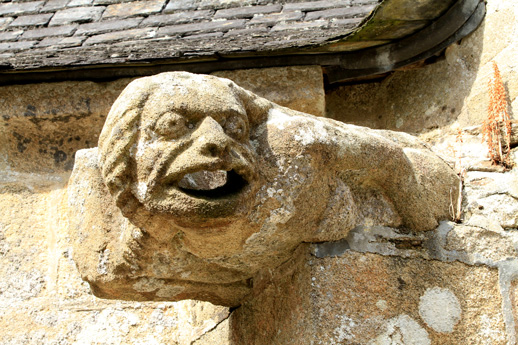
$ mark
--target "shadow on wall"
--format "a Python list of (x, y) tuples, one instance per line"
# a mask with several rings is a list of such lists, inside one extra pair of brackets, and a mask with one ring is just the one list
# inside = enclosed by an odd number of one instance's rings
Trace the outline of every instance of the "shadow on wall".
[(326, 90), (326, 116), (336, 120), (377, 129), (386, 129), (417, 133), (449, 125), (459, 117), (465, 106), (465, 102), (476, 79), (481, 59), (485, 26), (484, 21), (476, 31), (458, 43), (451, 45), (438, 59), (436, 63), (417, 69), (397, 71), (380, 81), (353, 85), (344, 85)]

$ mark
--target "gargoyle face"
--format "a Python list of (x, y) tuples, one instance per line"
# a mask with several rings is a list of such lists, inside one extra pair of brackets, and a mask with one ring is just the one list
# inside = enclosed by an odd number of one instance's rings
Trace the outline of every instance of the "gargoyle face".
[[(170, 214), (178, 225), (185, 227), (198, 227), (221, 225), (228, 223), (247, 212), (252, 194), (255, 189), (255, 159), (249, 140), (250, 129), (245, 109), (237, 97), (231, 92), (220, 94), (217, 98), (205, 88), (189, 90), (180, 89), (172, 90), (160, 90), (151, 95), (143, 109), (138, 140), (132, 151), (136, 168), (136, 181), (132, 188), (134, 195), (150, 211)], [(197, 102), (191, 101), (194, 96)]]

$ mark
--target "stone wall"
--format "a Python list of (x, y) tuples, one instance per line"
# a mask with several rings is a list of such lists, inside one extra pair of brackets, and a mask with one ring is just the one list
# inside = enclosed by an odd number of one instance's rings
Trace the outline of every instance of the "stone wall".
[[(418, 133), (435, 151), (452, 164), (460, 161), (465, 170), (461, 223), (444, 222), (434, 231), (417, 234), (389, 228), (357, 228), (346, 239), (336, 242), (301, 245), (292, 260), (254, 282), (254, 292), (242, 306), (232, 311), (203, 302), (147, 303), (101, 300), (92, 296), (87, 285), (81, 281), (74, 264), (74, 255), (67, 237), (66, 188), (75, 150), (95, 146), (109, 107), (129, 80), (101, 83), (77, 82), (0, 87), (0, 315), (0, 343), (5, 344), (384, 344), (517, 344), (518, 296), (518, 174), (516, 168), (507, 172), (488, 165), (479, 127), (487, 114), (488, 94), (487, 87), (493, 59), (499, 65), (508, 94), (509, 110), (514, 119), (518, 110), (518, 4), (507, 0), (489, 0), (486, 19), (480, 28), (447, 51), (436, 63), (414, 70), (399, 71), (378, 82), (337, 87), (324, 93), (322, 76), (318, 66), (217, 74), (236, 80), (241, 85), (278, 103), (311, 113), (365, 126)], [(516, 148), (513, 161), (518, 162)]]

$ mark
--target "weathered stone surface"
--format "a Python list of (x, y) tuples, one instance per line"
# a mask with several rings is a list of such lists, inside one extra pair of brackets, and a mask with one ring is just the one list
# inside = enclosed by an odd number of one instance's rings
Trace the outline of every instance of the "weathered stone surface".
[(213, 11), (207, 10), (196, 11), (184, 12), (166, 15), (162, 15), (150, 16), (141, 23), (146, 26), (157, 25), (182, 24), (192, 22), (206, 20), (210, 19)]
[(139, 28), (137, 29), (133, 29), (121, 31), (114, 32), (110, 32), (103, 34), (92, 36), (86, 40), (85, 45), (92, 45), (102, 43), (117, 41), (135, 39), (151, 37), (155, 37), (156, 29), (154, 28)]
[[(289, 61), (294, 61), (294, 49), (308, 49), (315, 53), (306, 63), (327, 65), (328, 59), (320, 53), (356, 50), (388, 42), (379, 41), (398, 39), (419, 29), (422, 23), (410, 20), (377, 19), (362, 27), (360, 31), (367, 29), (363, 36), (355, 35), (349, 43), (342, 40), (367, 18), (372, 9), (380, 4), (378, 0), (293, 2), (257, 0), (241, 0), (151, 1), (104, 0), (100, 1), (79, 0), (66, 3), (61, 0), (53, 0), (46, 3), (42, 11), (49, 15), (56, 14), (49, 25), (60, 26), (64, 23), (97, 23), (103, 30), (81, 31), (80, 35), (117, 32), (136, 27), (132, 25), (105, 25), (105, 19), (119, 20), (123, 18), (137, 16), (145, 21), (140, 26), (168, 26), (159, 31), (159, 39), (145, 36), (134, 39), (127, 45), (113, 45), (111, 40), (95, 43), (100, 47), (92, 54), (90, 41), (85, 40), (78, 46), (57, 46), (49, 59), (49, 49), (32, 49), (28, 47), (19, 52), (16, 59), (10, 54), (3, 54), (1, 64), (12, 70), (32, 70), (40, 68), (57, 68), (71, 66), (95, 66), (101, 64), (112, 66), (122, 63), (137, 63), (142, 74), (140, 62), (171, 60), (187, 57), (192, 62), (205, 62), (208, 55), (238, 57), (235, 62), (243, 68), (251, 68), (244, 56), (261, 54), (267, 51), (287, 54)], [(233, 29), (246, 29), (254, 32), (254, 36), (224, 34)], [(202, 72), (211, 73), (220, 62), (214, 58), (214, 64), (204, 65)], [(108, 77), (94, 67), (92, 79), (101, 79)], [(434, 0), (420, 0), (418, 8), (427, 6)], [(187, 42), (176, 40), (177, 36), (194, 36)], [(243, 21), (221, 21), (225, 19), (243, 18)], [(333, 65), (340, 66), (339, 59), (332, 59)], [(18, 80), (18, 76), (8, 75), (8, 80)], [(281, 60), (273, 59), (274, 65), (282, 64)], [(37, 47), (52, 47), (45, 42)], [(340, 20), (351, 16), (358, 20)], [(202, 35), (206, 32), (220, 33), (212, 35)], [(34, 74), (39, 78), (49, 74)], [(405, 0), (386, 0), (390, 2), (400, 2)], [(109, 73), (119, 73), (108, 68)], [(43, 39), (50, 36), (42, 36), (35, 39)], [(373, 34), (381, 37), (366, 37)], [(192, 25), (185, 27), (174, 24)], [(25, 79), (29, 75), (25, 75), (19, 79)], [(385, 64), (383, 68), (391, 68)]]
[(83, 24), (78, 27), (74, 35), (99, 34), (110, 31), (117, 31), (135, 28), (142, 22), (143, 18), (128, 18), (130, 19), (116, 20), (104, 21), (100, 23), (93, 23)]
[(0, 111), (1, 116), (0, 138), (5, 138), (7, 142), (0, 144), (0, 167), (3, 171), (2, 176), (8, 179), (12, 174), (38, 171), (39, 174), (70, 170), (73, 165), (75, 151), (82, 148), (95, 146), (104, 121), (111, 105), (122, 90), (131, 80), (123, 79), (114, 82), (100, 83), (85, 82), (70, 82), (39, 84), (37, 88), (32, 85), (19, 85), (0, 88)]
[(518, 27), (518, 18), (513, 3), (504, 1), (494, 1), (488, 3), (485, 20), (477, 30), (460, 42), (447, 48), (445, 54), (446, 59), (420, 69), (395, 72), (389, 77), (375, 83), (344, 86), (336, 89), (326, 95), (327, 116), (350, 123), (377, 128), (385, 128), (410, 132), (420, 132), (449, 125), (457, 121), (461, 127), (481, 125), (486, 117), (489, 97), (487, 85), (492, 68), (493, 58), (498, 64), (509, 94), (510, 114), (516, 114), (518, 87), (516, 72), (517, 68), (516, 60), (511, 57), (518, 54), (518, 43), (514, 34)]
[(241, 7), (228, 9), (224, 9), (216, 11), (214, 18), (226, 18), (230, 19), (247, 18), (251, 18), (257, 14), (267, 14), (279, 12), (281, 11), (282, 7), (281, 5), (270, 5), (266, 6)]
[(294, 66), (294, 67), (259, 69), (231, 71), (221, 71), (212, 73), (219, 77), (227, 78), (235, 82), (240, 86), (257, 94), (277, 104), (296, 110), (318, 116), (323, 116), (325, 112), (325, 105), (323, 79), (321, 68), (316, 66)]
[(473, 215), (482, 215), (498, 223), (504, 228), (518, 228), (518, 175), (516, 169), (509, 173), (503, 174), (502, 173), (468, 172), (465, 180), (466, 184), (464, 196), (466, 206), (465, 209), (465, 220), (468, 222)]
[[(147, 300), (177, 300), (193, 298), (230, 306), (237, 305), (250, 290), (250, 281), (261, 270), (276, 267), (288, 259), (299, 243), (310, 241), (326, 241), (344, 238), (349, 230), (357, 226), (405, 226), (419, 231), (435, 228), (438, 219), (447, 218), (450, 193), (454, 194), (458, 183), (454, 172), (413, 137), (393, 132), (374, 131), (346, 125), (283, 108), (239, 87), (228, 79), (182, 73), (165, 73), (152, 77), (139, 79), (128, 86), (112, 107), (99, 141), (99, 149), (78, 151), (69, 190), (72, 221), (70, 235), (73, 240), (79, 270), (96, 295), (109, 298)], [(138, 132), (132, 125), (140, 122)]]
[(103, 19), (105, 18), (118, 17), (128, 17), (138, 15), (143, 15), (155, 13), (160, 12), (165, 4), (167, 0), (152, 0), (150, 1), (135, 1), (124, 3), (109, 5), (103, 15)]
[(215, 32), (213, 33), (200, 34), (194, 35), (190, 35), (182, 37), (182, 39), (187, 40), (203, 40), (209, 38), (218, 38), (223, 37), (224, 34), (221, 32)]
[[(129, 83), (130, 79), (122, 79), (117, 81), (104, 83), (81, 82), (44, 83), (36, 85), (20, 85), (0, 87), (0, 138), (13, 138), (0, 145), (0, 152), (4, 152), (8, 165), (12, 170), (25, 172), (39, 170), (46, 172), (59, 171), (72, 168), (74, 153), (77, 149), (95, 146), (103, 124), (112, 104), (125, 86)], [(318, 67), (289, 67), (273, 69), (266, 73), (247, 71), (224, 75), (242, 82), (244, 87), (251, 88), (261, 95), (283, 105), (318, 115), (323, 113), (323, 87), (322, 76)], [(290, 85), (306, 91), (282, 94), (282, 90)], [(60, 41), (56, 44), (74, 44), (74, 40), (86, 38), (73, 36)], [(274, 89), (279, 81), (284, 81), (284, 86)], [(25, 135), (19, 139), (13, 136), (14, 132)], [(32, 138), (29, 143), (23, 143), (28, 138)], [(259, 83), (254, 85), (254, 77)], [(81, 140), (75, 140), (78, 135)], [(66, 160), (60, 159), (66, 155)]]
[(195, 345), (230, 345), (230, 333), (229, 320), (227, 319), (222, 322), (214, 329), (204, 334), (192, 344)]
[(17, 30), (15, 31), (9, 31), (1, 33), (0, 34), (0, 41), (13, 41), (17, 39), (23, 32), (23, 30)]
[(6, 2), (0, 4), (0, 15), (7, 15), (5, 14), (14, 15), (25, 14), (30, 13), (34, 13), (38, 11), (44, 3), (44, 1), (34, 1), (32, 2), (16, 2), (4, 3)]
[(169, 1), (163, 12), (166, 14), (171, 13), (175, 11), (182, 10), (193, 10), (197, 8), (198, 6), (198, 0), (178, 0), (176, 1)]
[(53, 14), (39, 14), (35, 15), (31, 15), (19, 16), (10, 24), (11, 27), (24, 26), (40, 25), (44, 25), (48, 23)]
[(48, 0), (40, 11), (41, 12), (49, 12), (58, 10), (64, 8), (69, 2), (69, 0)]
[(0, 30), (4, 30), (14, 19), (11, 17), (2, 17), (4, 18), (0, 18)]
[(224, 20), (212, 22), (208, 22), (185, 24), (171, 26), (167, 26), (159, 28), (158, 32), (158, 36), (184, 34), (190, 32), (199, 33), (197, 32), (225, 31), (242, 28), (245, 26), (245, 21), (241, 19), (236, 20)]
[(103, 13), (105, 9), (104, 7), (75, 7), (73, 8), (65, 9), (56, 12), (50, 21), (49, 26), (54, 26), (71, 24), (76, 23), (85, 23), (95, 21), (99, 19)]
[[(254, 290), (246, 304), (234, 311), (230, 327), (227, 309), (200, 302), (156, 303), (119, 302), (96, 299), (81, 280), (72, 258), (76, 255), (68, 237), (69, 221), (65, 215), (66, 205), (64, 163), (55, 165), (51, 147), (57, 147), (71, 157), (77, 149), (94, 145), (111, 103), (125, 84), (88, 82), (0, 87), (0, 115), (8, 115), (0, 118), (0, 293), (0, 344), (89, 344), (96, 340), (117, 344), (230, 344), (232, 336), (235, 344), (304, 344), (308, 339), (321, 344), (392, 344), (512, 344), (516, 342), (517, 298), (516, 240), (515, 228), (502, 229), (500, 215), (475, 208), (473, 214), (464, 213), (461, 224), (445, 223), (433, 231), (416, 234), (400, 229), (366, 227), (352, 231), (345, 242), (318, 244), (333, 249), (320, 258), (304, 257), (300, 270), (262, 272), (262, 279), (254, 279)], [(451, 162), (456, 161), (454, 152), (462, 152), (462, 164), (468, 168), (485, 157), (485, 147), (478, 133), (469, 128), (462, 132), (463, 144), (456, 142), (457, 128), (444, 127), (459, 119), (461, 126), (479, 125), (486, 115), (488, 69), (485, 63), (496, 57), (503, 73), (513, 117), (517, 106), (515, 78), (516, 43), (513, 1), (488, 1), (489, 14), (482, 29), (447, 51), (446, 60), (420, 71), (397, 72), (382, 83), (343, 88), (340, 95), (353, 104), (334, 102), (334, 111), (349, 112), (351, 121), (379, 127), (400, 125), (400, 129), (418, 131), (439, 127), (423, 138)], [(491, 195), (512, 196), (515, 182), (510, 176), (516, 172), (486, 173), (471, 170), (465, 179), (468, 202)], [(507, 208), (512, 201), (494, 199), (487, 207)], [(71, 132), (81, 135), (82, 140), (66, 143)], [(260, 77), (256, 80), (267, 90), (271, 84)], [(484, 63), (479, 66), (477, 54), (482, 54)], [(69, 157), (65, 163), (71, 168), (72, 161)], [(347, 90), (356, 94), (350, 99)]]
[(460, 254), (465, 253), (462, 261), (474, 264), (486, 264), (494, 267), (499, 262), (515, 258), (517, 254), (516, 248), (518, 244), (516, 234), (507, 232), (496, 223), (491, 224), (490, 220), (479, 218), (476, 222), (474, 217), (472, 222), (469, 224), (473, 226), (460, 225), (453, 227), (448, 233), (446, 237), (445, 250), (454, 251)]
[[(256, 27), (252, 29), (243, 29), (231, 30), (224, 35), (225, 37), (234, 36), (256, 37), (258, 37), (262, 36), (266, 31), (267, 33), (268, 29), (264, 27)], [(215, 72), (216, 75), (219, 72)]]
[(311, 1), (309, 2), (294, 2), (285, 4), (282, 8), (286, 11), (315, 11), (320, 10), (347, 5), (350, 3), (347, 1)]
[(13, 345), (32, 344), (89, 344), (100, 339), (106, 344), (138, 343), (143, 344), (190, 344), (215, 327), (228, 317), (228, 309), (201, 302), (185, 301), (174, 303), (130, 303), (118, 301), (103, 301), (92, 296), (87, 285), (82, 282), (72, 259), (73, 251), (67, 238), (68, 219), (62, 208), (66, 203), (66, 176), (35, 174), (20, 174), (15, 180), (5, 181), (3, 167), (0, 182), (0, 290), (0, 323), (2, 327), (0, 343)]
[[(46, 291), (49, 278), (48, 276), (49, 253), (47, 237), (51, 235), (46, 230), (46, 207), (52, 200), (52, 193), (33, 194), (29, 188), (13, 188), (2, 184), (0, 191), (0, 274), (3, 278), (0, 282), (0, 309), (8, 307), (10, 303), (25, 301), (44, 295)], [(40, 233), (40, 237), (33, 235)]]
[(317, 21), (309, 22), (298, 22), (280, 23), (275, 25), (271, 30), (274, 31), (284, 31), (299, 30), (305, 28), (322, 28), (327, 26), (328, 25), (328, 21), (324, 20), (315, 20)]
[(276, 13), (264, 15), (255, 15), (250, 22), (250, 24), (263, 24), (272, 25), (279, 22), (288, 21), (300, 20), (305, 15), (300, 11), (294, 11), (290, 12)]
[(486, 267), (468, 266), (464, 264), (385, 256), (348, 251), (341, 256), (324, 258), (307, 257), (291, 264), (293, 268), (263, 276), (271, 283), (262, 286), (258, 284), (257, 289), (242, 306), (235, 310), (231, 317), (230, 324), (233, 340), (237, 344), (363, 344), (376, 345), (380, 344), (435, 345), (468, 343), (477, 344), (507, 344), (504, 316), (501, 310), (502, 300), (499, 296), (499, 280), (497, 271)]
[(0, 43), (0, 51), (15, 51), (19, 50), (26, 49), (33, 46), (37, 43), (39, 42), (35, 41), (18, 41), (16, 42), (5, 42)]
[(67, 7), (71, 7), (84, 6), (93, 5), (91, 4), (95, 2), (92, 0), (71, 0), (67, 3)]
[(45, 46), (66, 47), (75, 47), (81, 45), (86, 39), (86, 37), (64, 37), (66, 38), (58, 37), (48, 37), (39, 42), (38, 47), (40, 46), (45, 47)]
[(76, 27), (75, 25), (65, 25), (67, 26), (52, 27), (28, 30), (23, 33), (22, 38), (27, 39), (35, 39), (47, 37), (60, 36), (69, 36), (75, 31)]

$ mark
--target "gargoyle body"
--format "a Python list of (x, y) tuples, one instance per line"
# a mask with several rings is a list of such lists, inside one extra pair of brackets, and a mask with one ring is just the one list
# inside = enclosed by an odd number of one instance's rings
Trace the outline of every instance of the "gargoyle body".
[(70, 234), (79, 271), (98, 297), (134, 300), (166, 300), (197, 299), (234, 307), (250, 292), (254, 277), (263, 270), (272, 269), (289, 259), (300, 243), (343, 239), (356, 226), (379, 226), (404, 227), (414, 231), (433, 230), (439, 220), (447, 218), (451, 194), (456, 195), (457, 177), (450, 167), (412, 135), (353, 126), (284, 108), (241, 88), (229, 80), (215, 77), (173, 72), (135, 80), (125, 89), (111, 109), (100, 137), (98, 148), (78, 151), (69, 187), (69, 200), (71, 219)]

